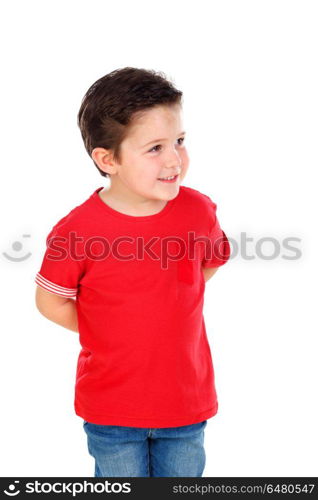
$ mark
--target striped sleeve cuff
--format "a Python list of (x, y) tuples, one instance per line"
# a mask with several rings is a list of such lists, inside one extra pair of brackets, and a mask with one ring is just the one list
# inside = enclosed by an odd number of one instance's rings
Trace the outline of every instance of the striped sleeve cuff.
[(36, 284), (50, 292), (66, 297), (76, 297), (77, 293), (77, 288), (68, 288), (60, 286), (50, 281), (45, 278), (39, 273), (36, 274), (35, 280)]

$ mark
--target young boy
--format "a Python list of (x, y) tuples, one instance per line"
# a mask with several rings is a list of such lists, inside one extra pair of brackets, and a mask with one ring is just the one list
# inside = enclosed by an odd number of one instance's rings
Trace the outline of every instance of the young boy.
[(75, 413), (82, 418), (88, 441), (88, 450), (95, 460), (95, 477), (153, 477), (202, 476), (205, 465), (204, 432), (207, 420), (217, 413), (218, 407), (211, 354), (202, 313), (205, 283), (231, 256), (227, 237), (220, 227), (216, 214), (217, 205), (207, 196), (194, 189), (181, 185), (188, 168), (189, 160), (185, 145), (185, 132), (182, 122), (181, 93), (160, 73), (129, 67), (111, 72), (94, 83), (83, 98), (78, 116), (78, 123), (86, 149), (101, 175), (110, 179), (109, 188), (98, 187), (82, 204), (77, 206), (53, 227), (47, 238), (47, 247), (40, 270), (36, 276), (36, 306), (46, 318), (78, 333), (81, 349), (78, 359), (74, 403)]

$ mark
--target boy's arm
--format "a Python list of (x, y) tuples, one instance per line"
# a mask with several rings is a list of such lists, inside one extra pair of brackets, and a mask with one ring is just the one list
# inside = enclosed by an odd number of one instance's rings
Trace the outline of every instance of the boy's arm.
[(64, 327), (73, 331), (78, 332), (78, 320), (75, 299), (63, 297), (48, 291), (37, 285), (35, 297), (36, 306), (40, 313), (48, 319)]
[(206, 283), (216, 272), (219, 268), (221, 266), (217, 267), (208, 267), (204, 268), (202, 265), (202, 270), (204, 277)]

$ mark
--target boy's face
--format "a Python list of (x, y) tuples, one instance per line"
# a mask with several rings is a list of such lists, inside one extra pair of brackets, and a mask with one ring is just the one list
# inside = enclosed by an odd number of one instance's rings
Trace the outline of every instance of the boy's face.
[[(144, 111), (134, 122), (127, 137), (121, 144), (121, 163), (112, 162), (112, 170), (107, 169), (111, 174), (111, 191), (115, 192), (117, 188), (123, 193), (132, 195), (131, 199), (139, 198), (144, 199), (170, 200), (177, 196), (180, 184), (186, 174), (190, 162), (184, 142), (184, 129), (182, 121), (182, 108), (178, 105), (161, 106), (161, 105)], [(160, 181), (159, 178), (177, 175), (175, 182)]]

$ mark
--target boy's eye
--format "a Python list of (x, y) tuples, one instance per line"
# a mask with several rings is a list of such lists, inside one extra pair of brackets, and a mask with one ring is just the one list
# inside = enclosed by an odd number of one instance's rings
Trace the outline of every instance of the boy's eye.
[[(154, 146), (151, 150), (150, 148), (149, 152), (154, 152), (158, 151), (158, 149), (156, 149), (161, 147), (161, 145), (158, 145)], [(180, 146), (184, 141), (186, 139), (183, 137), (181, 138), (179, 138), (178, 141), (182, 141), (181, 144), (179, 143)]]
[(159, 150), (157, 149), (156, 148), (162, 147), (160, 145), (157, 145), (153, 147), (153, 148), (148, 151), (151, 152), (155, 152)]

